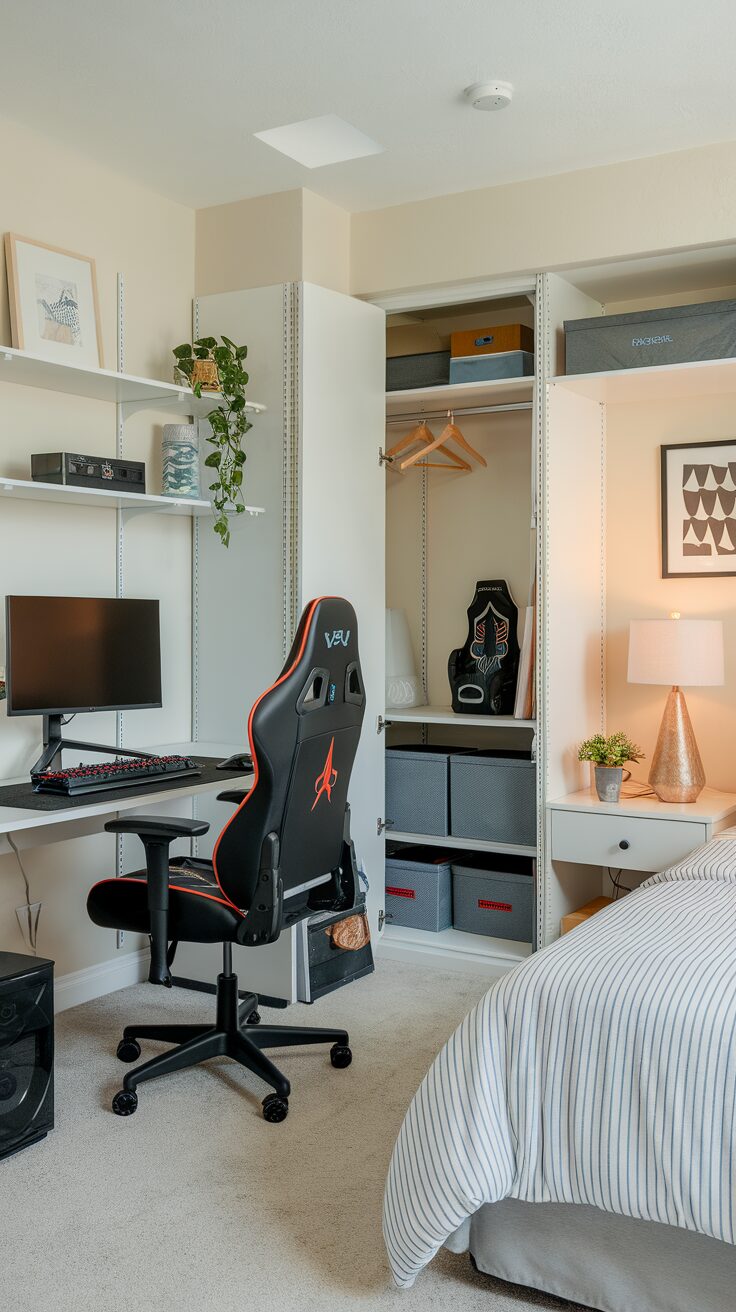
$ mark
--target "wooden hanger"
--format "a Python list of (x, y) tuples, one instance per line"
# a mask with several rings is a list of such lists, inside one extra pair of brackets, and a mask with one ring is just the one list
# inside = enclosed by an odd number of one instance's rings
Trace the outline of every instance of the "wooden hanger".
[(421, 421), (418, 425), (386, 451), (386, 456), (392, 460), (402, 451), (418, 442), (425, 444), (420, 447), (410, 461), (401, 463), (395, 472), (403, 471), (405, 465), (421, 461), (422, 467), (435, 468), (449, 468), (470, 470), (471, 466), (454, 452), (447, 450), (445, 453), (448, 459), (442, 462), (438, 461), (433, 462), (423, 459), (428, 452), (435, 449), (438, 444), (432, 431), (425, 421)]
[[(452, 410), (448, 412), (448, 422), (439, 437), (434, 438), (432, 442), (400, 463), (400, 467), (402, 471), (414, 464), (424, 456), (428, 456), (432, 451), (439, 447), (445, 448), (445, 453), (451, 460), (460, 461), (460, 457), (445, 447), (448, 441), (453, 440), (459, 445), (475, 460), (483, 467), (487, 467), (487, 462), (482, 455), (469, 444), (460, 430), (455, 424)], [(472, 467), (462, 460), (462, 464), (467, 470)]]

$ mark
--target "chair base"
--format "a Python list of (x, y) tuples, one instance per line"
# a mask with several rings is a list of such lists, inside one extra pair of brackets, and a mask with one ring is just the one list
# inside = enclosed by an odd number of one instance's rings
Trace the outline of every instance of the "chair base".
[(146, 1024), (125, 1026), (117, 1056), (126, 1061), (136, 1060), (140, 1054), (139, 1038), (175, 1044), (169, 1051), (147, 1061), (131, 1070), (125, 1076), (122, 1089), (113, 1100), (113, 1110), (120, 1115), (130, 1115), (137, 1107), (137, 1086), (146, 1081), (187, 1068), (216, 1057), (231, 1058), (262, 1079), (275, 1091), (263, 1101), (264, 1116), (267, 1120), (280, 1121), (287, 1115), (290, 1083), (281, 1072), (264, 1054), (263, 1049), (324, 1043), (332, 1044), (331, 1057), (333, 1066), (342, 1067), (350, 1064), (351, 1057), (347, 1032), (343, 1030), (247, 1023), (253, 1015), (257, 1015), (258, 997), (254, 994), (239, 995), (237, 976), (231, 972), (218, 975), (216, 993), (216, 1020), (214, 1025)]

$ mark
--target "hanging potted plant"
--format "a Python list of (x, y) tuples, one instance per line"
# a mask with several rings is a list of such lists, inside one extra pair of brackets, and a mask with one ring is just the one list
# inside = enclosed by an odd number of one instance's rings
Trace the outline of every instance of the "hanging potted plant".
[[(205, 460), (205, 466), (215, 471), (215, 480), (209, 485), (215, 515), (214, 530), (226, 548), (230, 542), (228, 512), (244, 513), (243, 482), (243, 466), (247, 457), (242, 445), (244, 437), (252, 426), (247, 417), (246, 406), (246, 388), (249, 378), (242, 365), (247, 355), (247, 346), (239, 346), (223, 334), (220, 345), (215, 337), (199, 338), (192, 344), (179, 345), (173, 352), (178, 372), (188, 383), (197, 397), (201, 397), (203, 391), (219, 390), (223, 399), (208, 415), (210, 430), (206, 440), (213, 448)], [(203, 375), (202, 365), (208, 366)]]
[(601, 734), (595, 735), (581, 744), (578, 753), (578, 760), (592, 762), (594, 766), (596, 790), (599, 798), (602, 802), (619, 802), (624, 775), (630, 779), (630, 773), (623, 768), (628, 762), (635, 763), (643, 759), (643, 751), (622, 732), (617, 732), (607, 737)]

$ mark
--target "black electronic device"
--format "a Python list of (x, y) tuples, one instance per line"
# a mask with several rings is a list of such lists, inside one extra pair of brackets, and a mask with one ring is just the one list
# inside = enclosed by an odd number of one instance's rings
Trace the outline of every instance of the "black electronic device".
[(53, 962), (42, 958), (0, 951), (0, 1157), (5, 1157), (43, 1138), (53, 1127), (54, 1102), (53, 1089)]
[(40, 773), (53, 766), (60, 767), (62, 747), (139, 757), (145, 752), (62, 738), (62, 716), (79, 712), (157, 707), (162, 705), (159, 612), (158, 600), (45, 596), (7, 596), (6, 603), (7, 715), (42, 715), (44, 750), (31, 771)]
[(253, 770), (253, 760), (249, 753), (237, 753), (219, 762), (216, 767), (219, 770), (225, 770), (236, 771), (242, 773), (251, 773)]
[(86, 765), (81, 763), (76, 767), (61, 770), (31, 771), (31, 780), (35, 791), (71, 796), (122, 788), (149, 783), (166, 778), (177, 778), (200, 775), (202, 771), (202, 766), (191, 758), (177, 755), (151, 756), (117, 758), (111, 762)]
[(94, 489), (101, 489), (142, 494), (146, 492), (145, 466), (143, 462), (65, 452), (33, 453), (31, 457), (31, 478), (35, 481)]

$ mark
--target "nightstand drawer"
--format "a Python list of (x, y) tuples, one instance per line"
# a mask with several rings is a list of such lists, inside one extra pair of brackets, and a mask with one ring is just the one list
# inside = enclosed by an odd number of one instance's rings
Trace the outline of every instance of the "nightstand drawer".
[(707, 825), (698, 822), (611, 815), (607, 813), (559, 810), (552, 809), (552, 859), (557, 860), (645, 871), (660, 871), (681, 860), (707, 839)]

